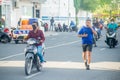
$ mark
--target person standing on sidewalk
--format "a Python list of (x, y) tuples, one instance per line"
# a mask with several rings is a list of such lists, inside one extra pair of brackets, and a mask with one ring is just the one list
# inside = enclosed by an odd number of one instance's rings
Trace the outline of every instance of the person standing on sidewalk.
[(54, 20), (53, 16), (50, 20), (50, 30), (53, 31), (54, 27)]
[(82, 27), (78, 33), (78, 37), (82, 37), (82, 44), (83, 52), (82, 56), (86, 67), (86, 70), (90, 70), (91, 54), (92, 50), (93, 38), (93, 34), (97, 35), (96, 31), (92, 28), (91, 21), (92, 20), (88, 19), (86, 21), (86, 25)]

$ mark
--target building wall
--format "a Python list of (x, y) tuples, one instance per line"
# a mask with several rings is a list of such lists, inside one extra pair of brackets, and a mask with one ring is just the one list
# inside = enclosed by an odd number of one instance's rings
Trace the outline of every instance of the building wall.
[(68, 24), (70, 20), (75, 20), (75, 9), (73, 4), (73, 0), (48, 0), (43, 4), (42, 5), (41, 10), (42, 20), (44, 20), (44, 21), (49, 23), (51, 21), (48, 21), (52, 18), (50, 17), (54, 17), (56, 23), (58, 23), (59, 22)]
[[(14, 1), (16, 1), (16, 0), (4, 0), (4, 2), (2, 2), (2, 9), (3, 7), (2, 12), (2, 17), (5, 18), (5, 27), (10, 27), (8, 28), (13, 27), (17, 27), (18, 20), (21, 18), (32, 18), (33, 16), (33, 6), (35, 6), (34, 13), (34, 17), (36, 17), (36, 10), (39, 11), (40, 11), (41, 7), (41, 3), (39, 2), (40, 3), (35, 3), (35, 5), (30, 1), (32, 0), (17, 0), (17, 4), (17, 5), (15, 8), (14, 4), (15, 6)], [(45, 1), (39, 0), (43, 2)]]
[(11, 15), (12, 19), (11, 21), (12, 21), (11, 27), (12, 26), (13, 27), (17, 27), (18, 20), (21, 18), (27, 18), (27, 17), (31, 18), (33, 15), (33, 11), (32, 10), (33, 4), (29, 2), (20, 2), (19, 1), (18, 8), (14, 8)]
[(12, 8), (12, 5), (11, 1), (7, 0), (8, 1), (5, 0), (1, 2), (3, 3), (1, 4), (2, 6), (2, 20), (3, 18), (5, 22), (3, 27), (9, 27), (11, 23), (11, 14), (12, 10), (11, 12)]
[(92, 14), (93, 13), (89, 12), (83, 10), (80, 10), (77, 16), (78, 16), (79, 24), (78, 28), (79, 27), (80, 27), (86, 24), (85, 23), (85, 22), (88, 17), (91, 19), (92, 19)]

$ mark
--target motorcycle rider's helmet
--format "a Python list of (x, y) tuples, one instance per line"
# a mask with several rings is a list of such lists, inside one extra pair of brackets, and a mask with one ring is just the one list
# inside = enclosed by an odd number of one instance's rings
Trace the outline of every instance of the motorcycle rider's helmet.
[(114, 18), (111, 18), (110, 21), (113, 22), (115, 21)]

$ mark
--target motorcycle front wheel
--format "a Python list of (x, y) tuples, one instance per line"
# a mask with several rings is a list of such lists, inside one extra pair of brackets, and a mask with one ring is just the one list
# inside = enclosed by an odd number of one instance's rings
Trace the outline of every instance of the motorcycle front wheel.
[(109, 41), (109, 47), (112, 48), (113, 46), (113, 40), (111, 38)]
[(26, 75), (30, 75), (32, 69), (32, 65), (33, 59), (27, 58), (25, 61), (25, 73)]

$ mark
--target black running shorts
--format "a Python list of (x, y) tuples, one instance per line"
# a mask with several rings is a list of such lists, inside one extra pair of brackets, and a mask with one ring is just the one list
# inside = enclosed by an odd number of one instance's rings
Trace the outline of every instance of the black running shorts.
[(82, 45), (83, 51), (83, 52), (90, 51), (91, 53), (92, 49), (92, 44), (84, 44)]

